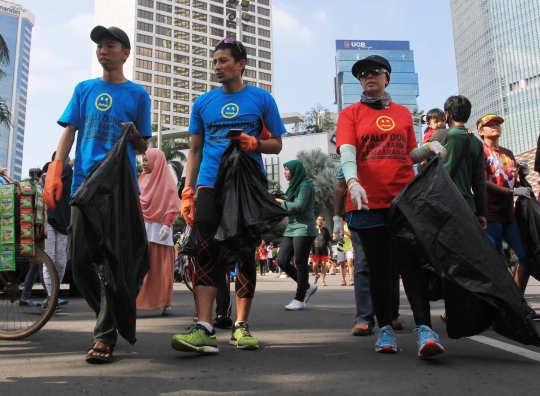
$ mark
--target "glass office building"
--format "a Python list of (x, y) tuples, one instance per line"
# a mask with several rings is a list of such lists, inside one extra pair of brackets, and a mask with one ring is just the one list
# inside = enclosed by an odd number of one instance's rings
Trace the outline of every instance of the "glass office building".
[(6, 42), (10, 55), (10, 64), (0, 66), (1, 70), (6, 74), (0, 81), (0, 96), (5, 102), (12, 116), (11, 126), (7, 127), (3, 125), (0, 126), (0, 165), (8, 168), (8, 173), (12, 178), (20, 180), (22, 176), (22, 168), (26, 110), (30, 56), (32, 29), (35, 20), (33, 15), (23, 6), (6, 1), (0, 0), (0, 33)]
[[(236, 9), (229, 0), (95, 0), (94, 20), (96, 25), (115, 26), (122, 28), (130, 38), (132, 46), (131, 55), (125, 63), (124, 70), (125, 76), (145, 88), (150, 95), (152, 102), (152, 123), (158, 123), (158, 103), (162, 103), (162, 123), (170, 127), (187, 127), (193, 101), (202, 94), (220, 86), (212, 70), (213, 51), (217, 43), (225, 37), (236, 38)], [(242, 41), (246, 49), (248, 60), (243, 79), (245, 84), (256, 86), (273, 93), (274, 84), (273, 67), (272, 20), (271, 0), (252, 0), (243, 11), (251, 16), (250, 22), (242, 22)], [(92, 72), (93, 77), (101, 76), (102, 68), (93, 55)]]
[(505, 119), (500, 144), (517, 154), (535, 147), (540, 129), (540, 23), (540, 8), (538, 0), (450, 0), (452, 22), (459, 93), (467, 97), (471, 102), (473, 107), (468, 127), (476, 131), (476, 120), (487, 113), (497, 113)]
[[(408, 41), (351, 40), (336, 40), (336, 59), (335, 98), (339, 113), (344, 108), (359, 101), (362, 90), (359, 80), (352, 76), (351, 69), (355, 62), (371, 55), (378, 55), (387, 59), (392, 67), (391, 82), (387, 89), (394, 102), (405, 106), (412, 112), (417, 106), (417, 98), (419, 94), (418, 76), (415, 71), (414, 56)], [(421, 141), (422, 133), (421, 128), (418, 124), (416, 128), (417, 142)]]

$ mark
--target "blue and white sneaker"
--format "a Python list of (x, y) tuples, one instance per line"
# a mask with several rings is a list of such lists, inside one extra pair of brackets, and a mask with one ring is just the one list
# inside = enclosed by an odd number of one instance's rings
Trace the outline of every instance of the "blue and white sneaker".
[(316, 293), (318, 289), (318, 286), (314, 284), (309, 284), (309, 286), (307, 290), (306, 289), (306, 294), (305, 298), (304, 303), (308, 303), (310, 297)]
[(306, 305), (305, 302), (301, 302), (295, 299), (293, 299), (289, 304), (285, 306), (285, 309), (291, 311), (295, 311), (304, 310), (306, 309)]
[(432, 357), (445, 352), (443, 347), (440, 342), (439, 336), (432, 329), (425, 325), (421, 325), (416, 327), (412, 332), (416, 335), (418, 347), (418, 356), (421, 358)]
[(378, 339), (375, 345), (375, 351), (379, 353), (397, 353), (396, 336), (391, 326), (388, 325), (378, 329), (375, 333)]

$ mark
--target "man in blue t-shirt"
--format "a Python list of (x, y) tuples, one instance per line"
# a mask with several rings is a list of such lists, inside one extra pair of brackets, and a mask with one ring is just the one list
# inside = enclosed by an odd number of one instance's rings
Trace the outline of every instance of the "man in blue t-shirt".
[[(259, 162), (264, 171), (261, 154), (278, 154), (282, 148), (281, 135), (286, 132), (275, 102), (271, 95), (264, 90), (242, 83), (242, 76), (248, 59), (243, 44), (227, 37), (219, 42), (215, 48), (213, 67), (217, 80), (223, 86), (198, 97), (193, 106), (189, 129), (192, 134), (185, 185), (182, 195), (182, 216), (190, 226), (197, 225), (199, 240), (196, 270), (194, 276), (195, 296), (198, 308), (198, 322), (190, 333), (173, 335), (171, 344), (174, 349), (187, 352), (218, 353), (217, 341), (212, 324), (212, 305), (216, 296), (217, 274), (216, 267), (217, 251), (211, 248), (211, 243), (217, 231), (222, 214), (215, 202), (214, 187), (221, 158), (231, 138), (238, 141), (242, 149)], [(258, 342), (250, 333), (247, 321), (256, 284), (255, 247), (249, 252), (240, 253), (235, 287), (236, 291), (237, 321), (233, 327), (230, 343), (241, 349), (258, 349)], [(237, 136), (229, 137), (230, 129), (243, 130)], [(194, 201), (195, 188), (198, 188), (196, 217)]]
[[(65, 129), (61, 138), (54, 161), (49, 165), (44, 192), (45, 203), (49, 209), (55, 209), (57, 200), (61, 199), (63, 186), (61, 178), (63, 165), (77, 136), (76, 150), (71, 193), (74, 194), (91, 171), (105, 156), (119, 138), (122, 126), (126, 123), (132, 123), (128, 153), (136, 179), (135, 153), (144, 153), (147, 148), (147, 139), (151, 137), (150, 114), (150, 99), (148, 93), (140, 86), (126, 79), (123, 72), (123, 65), (130, 54), (130, 40), (124, 31), (115, 27), (96, 26), (89, 36), (97, 45), (96, 56), (103, 69), (102, 78), (84, 81), (77, 85), (71, 100), (58, 122)], [(71, 227), (69, 231), (74, 279), (79, 289), (92, 309), (96, 312), (97, 320), (93, 337), (94, 344), (86, 356), (86, 361), (90, 363), (108, 363), (112, 361), (112, 354), (117, 338), (117, 332), (113, 317), (102, 293), (102, 284), (96, 267), (84, 253), (90, 240), (85, 240), (84, 224), (80, 209), (71, 207)]]

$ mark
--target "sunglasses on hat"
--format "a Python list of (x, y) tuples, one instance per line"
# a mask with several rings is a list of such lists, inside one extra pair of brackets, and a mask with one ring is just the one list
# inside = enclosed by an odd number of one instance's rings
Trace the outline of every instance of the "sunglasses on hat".
[(367, 78), (369, 74), (370, 74), (375, 77), (379, 75), (384, 73), (388, 73), (388, 71), (386, 69), (382, 68), (371, 68), (373, 69), (368, 69), (360, 71), (358, 74), (357, 78)]
[(226, 38), (221, 40), (216, 44), (215, 48), (222, 44), (236, 44), (242, 55), (244, 52), (236, 40), (232, 38)]

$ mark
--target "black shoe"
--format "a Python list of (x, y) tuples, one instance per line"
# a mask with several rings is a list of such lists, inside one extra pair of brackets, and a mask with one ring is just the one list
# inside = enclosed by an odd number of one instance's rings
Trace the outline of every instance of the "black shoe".
[(216, 317), (214, 320), (213, 327), (221, 328), (225, 329), (233, 327), (232, 326), (232, 321), (230, 317), (226, 316), (222, 316), (218, 318)]
[[(42, 305), (43, 309), (45, 310), (47, 307), (49, 303), (50, 297), (48, 296), (44, 301)], [(59, 303), (58, 302), (54, 311), (55, 314), (61, 312), (61, 308)]]

